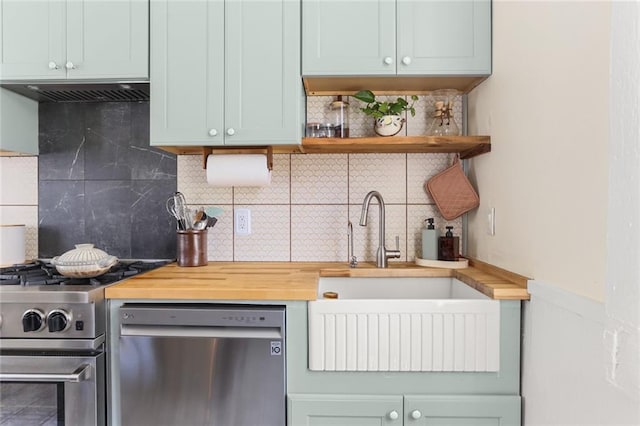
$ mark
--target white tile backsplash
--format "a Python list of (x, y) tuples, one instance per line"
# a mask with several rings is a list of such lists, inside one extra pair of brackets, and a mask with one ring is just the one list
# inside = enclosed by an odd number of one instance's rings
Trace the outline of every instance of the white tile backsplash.
[(217, 221), (213, 228), (208, 228), (208, 235), (207, 248), (208, 260), (213, 261), (233, 261), (233, 246), (234, 242), (233, 237), (233, 205), (216, 205), (225, 211), (217, 217)]
[(407, 159), (407, 203), (412, 204), (433, 204), (434, 202), (430, 195), (425, 188), (425, 184), (430, 178), (444, 170), (451, 165), (454, 158), (454, 154), (410, 154)]
[(234, 235), (234, 261), (291, 261), (290, 249), (291, 245), (290, 230), (290, 205), (234, 205), (234, 209), (241, 208), (247, 208), (251, 210), (251, 235)]
[(349, 156), (349, 199), (350, 203), (361, 203), (368, 192), (372, 190), (377, 190), (382, 196), (386, 203), (393, 203), (402, 204), (406, 203), (406, 176), (407, 154), (353, 154)]
[(347, 237), (348, 207), (345, 203), (341, 205), (291, 205), (291, 261), (331, 261), (347, 259)]
[[(460, 236), (462, 220), (444, 221), (423, 188), (425, 181), (448, 166), (454, 157), (449, 154), (279, 154), (274, 157), (274, 177), (271, 186), (259, 188), (218, 188), (208, 191), (200, 156), (181, 156), (178, 160), (178, 189), (183, 191), (192, 205), (217, 205), (225, 210), (215, 227), (208, 232), (208, 258), (213, 261), (347, 261), (348, 246), (347, 224), (350, 219), (354, 229), (354, 252), (360, 261), (374, 262), (379, 239), (379, 207), (374, 199), (369, 210), (369, 224), (365, 227), (359, 226), (362, 203), (367, 192), (375, 189), (382, 194), (386, 205), (386, 248), (395, 248), (395, 235), (399, 236), (401, 257), (398, 261), (411, 261), (421, 254), (420, 232), (425, 218), (434, 217), (442, 235), (447, 224), (454, 226), (454, 234)], [(233, 215), (236, 208), (247, 208), (251, 209), (252, 233), (248, 236), (235, 236)]]
[(270, 186), (261, 187), (234, 187), (234, 204), (289, 204), (290, 200), (290, 155), (281, 154), (273, 155), (273, 167)]
[(25, 224), (25, 259), (34, 259), (38, 257), (38, 158), (30, 156), (0, 156), (0, 224)]
[(291, 155), (291, 204), (346, 204), (348, 200), (348, 154), (320, 154), (318, 155)]
[(37, 157), (9, 157), (0, 157), (0, 179), (2, 183), (0, 189), (0, 205), (38, 205), (38, 161)]

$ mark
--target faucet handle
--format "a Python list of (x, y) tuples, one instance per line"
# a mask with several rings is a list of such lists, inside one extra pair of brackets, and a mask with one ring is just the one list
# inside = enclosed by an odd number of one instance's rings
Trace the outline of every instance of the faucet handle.
[(396, 248), (393, 250), (386, 250), (385, 248), (384, 254), (387, 259), (390, 258), (400, 258), (401, 256), (400, 250), (399, 247), (399, 235), (395, 237), (396, 244)]

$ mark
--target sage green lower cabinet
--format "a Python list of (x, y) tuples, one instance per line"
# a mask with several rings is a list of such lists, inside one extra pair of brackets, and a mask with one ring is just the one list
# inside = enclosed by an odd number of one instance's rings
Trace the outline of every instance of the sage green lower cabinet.
[(365, 396), (351, 395), (290, 395), (288, 397), (288, 424), (292, 426), (359, 426), (372, 425), (393, 426), (402, 424), (402, 416), (403, 398), (399, 396), (383, 396), (369, 395)]
[(414, 425), (419, 426), (513, 426), (520, 425), (521, 411), (521, 398), (517, 396), (489, 395), (434, 395), (422, 396), (404, 395), (404, 426), (410, 426)]
[(500, 354), (498, 371), (470, 372), (348, 371), (312, 371), (308, 369), (308, 314), (306, 302), (287, 302), (287, 366), (288, 426), (359, 425), (430, 426), (483, 426), (487, 425), (516, 426), (521, 425), (520, 368), (520, 344), (521, 340), (520, 319), (521, 301), (500, 300)]
[(413, 426), (512, 426), (520, 425), (521, 405), (520, 396), (484, 395), (407, 395), (403, 396), (391, 395), (322, 395), (288, 394), (288, 425), (293, 426), (361, 426), (368, 425)]

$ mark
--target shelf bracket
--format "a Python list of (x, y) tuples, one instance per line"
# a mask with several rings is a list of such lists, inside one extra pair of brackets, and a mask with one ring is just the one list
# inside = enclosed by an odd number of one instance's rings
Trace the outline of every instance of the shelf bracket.
[(273, 146), (266, 146), (259, 147), (249, 146), (247, 147), (227, 147), (223, 148), (203, 147), (203, 169), (206, 169), (208, 155), (227, 154), (266, 154), (267, 158), (267, 167), (271, 172), (273, 168)]

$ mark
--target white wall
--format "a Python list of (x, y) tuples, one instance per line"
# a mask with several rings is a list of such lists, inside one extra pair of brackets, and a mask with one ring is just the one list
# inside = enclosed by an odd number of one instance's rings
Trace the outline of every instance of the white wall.
[[(492, 153), (471, 160), (471, 175), (477, 182), (481, 200), (480, 208), (469, 216), (468, 253), (472, 256), (512, 271), (561, 286), (576, 293), (598, 300), (604, 300), (607, 191), (607, 146), (609, 126), (608, 112), (610, 4), (606, 2), (510, 1), (494, 0), (493, 5), (493, 75), (469, 95), (469, 134), (487, 134), (492, 136)], [(487, 236), (485, 210), (490, 207), (496, 208), (496, 236)]]
[[(536, 279), (530, 283), (531, 301), (524, 304), (522, 389), (524, 425), (640, 425), (640, 63), (640, 1), (593, 2), (508, 2), (493, 0), (494, 75), (470, 96), (470, 128), (473, 133), (492, 135), (492, 153), (472, 160), (471, 173), (478, 183), (482, 204), (479, 213), (469, 218), (469, 254)], [(497, 212), (497, 234), (489, 237), (485, 232), (485, 209), (493, 205)]]
[[(605, 346), (606, 356), (610, 361), (607, 366), (607, 378), (610, 384), (637, 401), (636, 409), (640, 414), (640, 2), (630, 2), (616, 2), (612, 7), (611, 34), (611, 122), (609, 162), (609, 183), (606, 292), (605, 308), (606, 316)], [(639, 413), (636, 424), (640, 424)]]
[[(532, 297), (530, 303), (525, 304), (522, 356), (522, 386), (524, 426), (572, 426), (635, 426), (640, 425), (640, 399), (611, 381), (609, 367), (617, 362), (603, 345), (603, 336), (607, 322), (604, 305), (544, 283), (532, 282), (529, 287)], [(626, 380), (634, 379), (632, 374), (638, 375), (638, 364), (635, 363), (635, 372), (632, 364), (627, 365), (623, 374), (627, 375)]]

